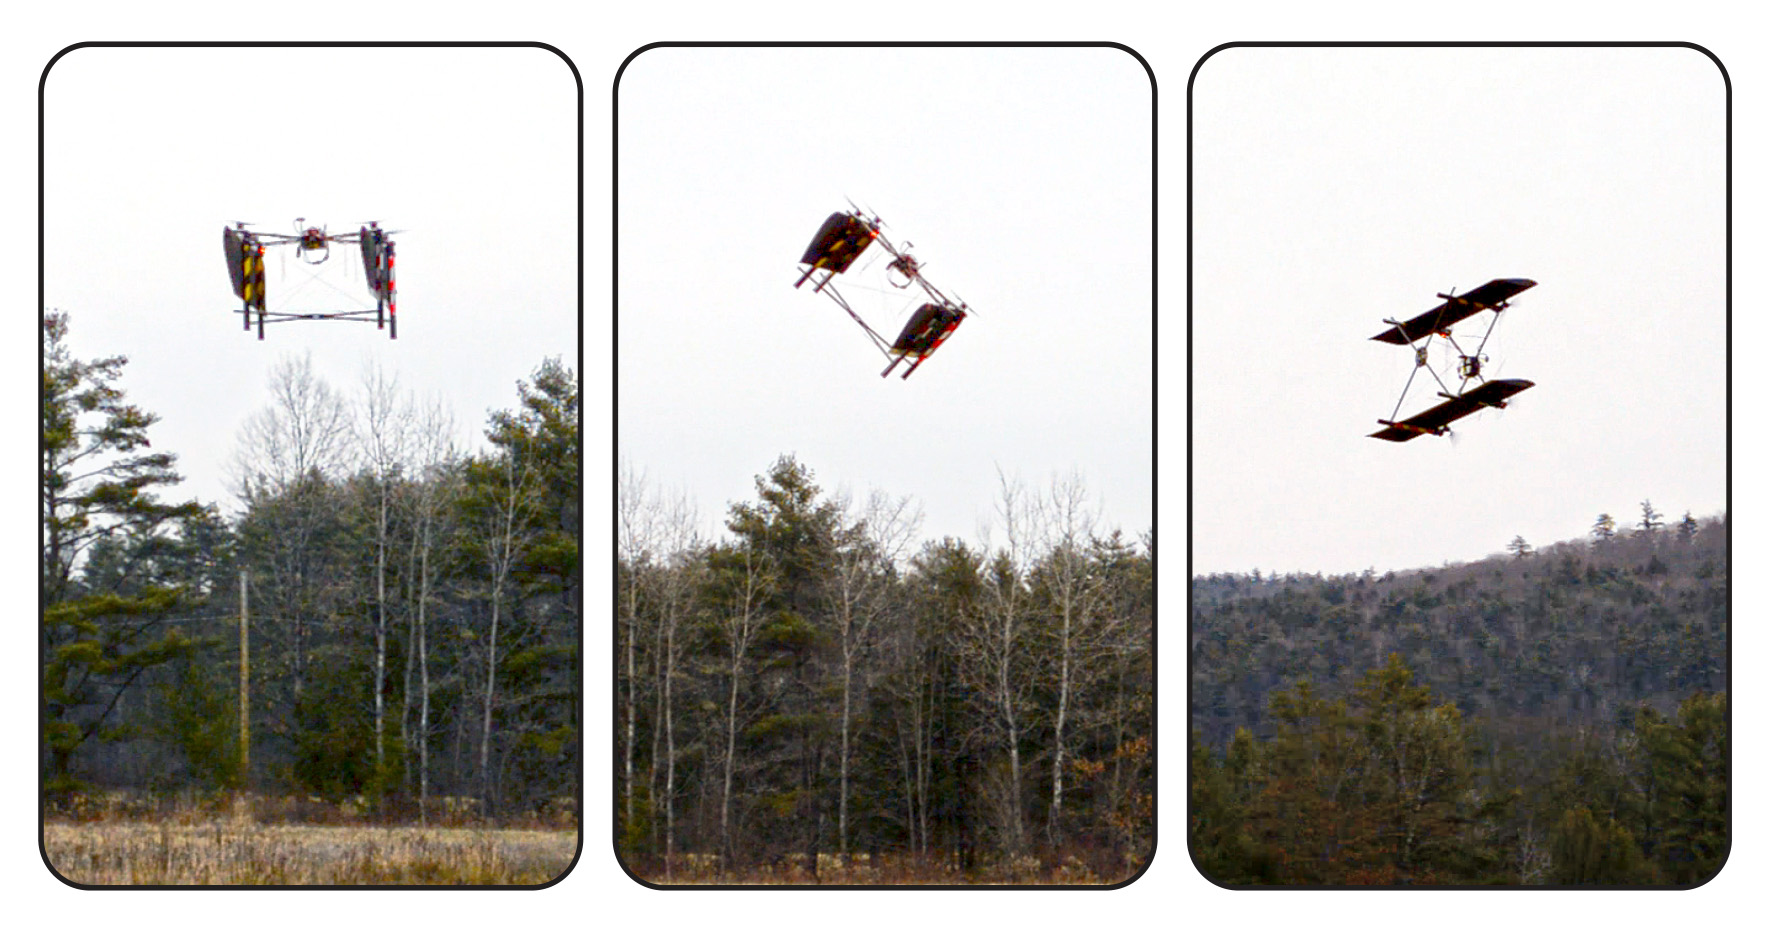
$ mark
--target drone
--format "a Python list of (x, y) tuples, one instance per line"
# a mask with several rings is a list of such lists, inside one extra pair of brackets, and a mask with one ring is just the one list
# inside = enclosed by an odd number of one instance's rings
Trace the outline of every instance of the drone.
[[(1407, 321), (1384, 320), (1389, 327), (1370, 339), (1413, 348), (1416, 362), (1390, 419), (1377, 419), (1384, 428), (1368, 436), (1402, 443), (1427, 434), (1438, 436), (1449, 434), (1450, 423), (1485, 408), (1505, 409), (1509, 398), (1536, 384), (1523, 378), (1490, 380), (1483, 376), (1484, 349), (1498, 319), (1513, 297), (1538, 283), (1529, 278), (1496, 279), (1462, 294), (1437, 293), (1444, 303)], [(1397, 415), (1415, 377), (1424, 368), (1441, 387), (1438, 396), (1446, 400), (1418, 414), (1399, 421)], [(1458, 354), (1458, 388), (1454, 392), (1428, 364), (1429, 346), (1437, 336), (1445, 340)], [(1474, 350), (1467, 354), (1451, 334), (1451, 326), (1483, 312), (1494, 313), (1488, 328)]]
[[(880, 376), (887, 377), (904, 360), (912, 361), (900, 378), (905, 380), (945, 342), (972, 310), (962, 301), (948, 297), (923, 277), (922, 264), (908, 251), (912, 244), (895, 245), (884, 235), (880, 218), (865, 213), (851, 204), (852, 211), (833, 213), (824, 221), (800, 260), (802, 272), (795, 289), (813, 280), (815, 293), (826, 293), (857, 323), (890, 361)], [(862, 319), (832, 281), (836, 276), (848, 271), (857, 260), (875, 242), (891, 257), (886, 266), (886, 281), (894, 288), (904, 290), (916, 284), (929, 298), (913, 311), (896, 339), (889, 342)]]
[[(330, 234), (324, 225), (307, 225), (304, 218), (296, 218), (294, 235), (250, 230), (247, 222), (235, 222), (232, 227), (224, 227), (224, 251), (234, 292), (242, 301), (243, 330), (251, 330), (256, 311), (258, 340), (264, 340), (266, 324), (294, 320), (327, 320), (374, 321), (378, 329), (387, 329), (391, 340), (397, 337), (395, 312), (394, 241), (388, 236), (399, 231), (383, 230), (375, 220), (365, 223), (356, 233)], [(267, 310), (264, 262), (266, 247), (294, 245), (297, 258), (309, 265), (320, 265), (330, 258), (332, 244), (354, 244), (360, 247), (366, 282), (376, 302), (375, 308), (302, 313)]]

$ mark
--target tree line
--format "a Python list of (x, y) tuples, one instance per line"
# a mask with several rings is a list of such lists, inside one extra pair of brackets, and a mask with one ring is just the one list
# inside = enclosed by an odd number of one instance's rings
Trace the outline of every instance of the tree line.
[(1645, 704), (1624, 728), (1550, 735), (1530, 748), (1466, 721), (1457, 705), (1436, 696), (1393, 654), (1385, 666), (1368, 671), (1345, 697), (1320, 696), (1307, 680), (1271, 695), (1272, 739), (1262, 740), (1240, 727), (1220, 754), (1203, 743), (1197, 729), (1190, 740), (1189, 848), (1197, 866), (1210, 878), (1225, 885), (1697, 885), (1718, 871), (1729, 850), (1728, 719), (1726, 694), (1694, 693), (1669, 717)]
[(285, 358), (271, 372), (269, 401), (238, 432), (233, 478), (239, 511), (227, 516), (218, 504), (161, 499), (179, 481), (174, 454), (150, 450), (153, 415), (128, 402), (121, 383), (126, 357), (77, 360), (66, 347), (67, 316), (46, 312), (43, 322), (41, 565), (42, 777), (50, 805), (93, 787), (178, 792), (242, 789), (367, 800), (386, 813), (428, 816), (441, 796), (484, 816), (528, 811), (579, 794), (580, 467), (578, 390), (574, 374), (552, 358), (519, 384), (515, 407), (491, 414), (480, 450), (460, 450), (446, 405), (417, 399), (372, 367), (354, 393), (339, 392), (315, 374), (307, 358)]
[(730, 504), (720, 539), (706, 540), (688, 498), (653, 489), (644, 474), (624, 468), (618, 492), (615, 801), (619, 851), (628, 867), (664, 880), (687, 858), (716, 858), (727, 871), (820, 854), (887, 853), (966, 871), (1049, 853), (1089, 859), (1118, 878), (1143, 865), (1153, 842), (1152, 540), (1101, 528), (1078, 478), (1061, 479), (1036, 494), (1005, 480), (989, 539), (977, 546), (951, 537), (916, 544), (919, 517), (908, 497), (823, 495), (810, 469), (785, 455), (756, 480), (756, 500)]

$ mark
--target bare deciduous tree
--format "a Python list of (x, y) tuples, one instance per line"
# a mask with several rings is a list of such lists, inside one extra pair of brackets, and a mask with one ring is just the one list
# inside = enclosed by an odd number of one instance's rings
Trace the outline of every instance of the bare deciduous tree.
[(635, 820), (635, 758), (637, 738), (636, 729), (639, 681), (636, 660), (639, 639), (640, 593), (643, 576), (649, 571), (653, 558), (656, 517), (648, 502), (647, 477), (643, 471), (637, 471), (629, 464), (623, 464), (618, 481), (617, 513), (618, 555), (628, 574), (621, 586), (621, 624), (624, 633), (623, 662), (625, 668), (623, 758), (623, 811), (626, 825), (631, 827)]
[(1032, 681), (1026, 668), (1028, 628), (1026, 576), (1032, 552), (1030, 508), (1024, 488), (999, 474), (999, 496), (996, 508), (1004, 543), (992, 552), (989, 531), (985, 532), (987, 559), (982, 581), (982, 605), (977, 615), (963, 619), (961, 663), (964, 678), (971, 684), (983, 709), (985, 727), (1007, 759), (1006, 773), (991, 781), (988, 793), (1005, 798), (988, 802), (990, 812), (996, 816), (1004, 851), (1016, 857), (1026, 850), (1022, 800), (1023, 766), (1020, 747), (1026, 732)]
[(872, 650), (877, 623), (887, 610), (888, 587), (894, 578), (893, 568), (913, 538), (921, 518), (908, 497), (893, 498), (878, 490), (872, 492), (860, 515), (851, 517), (851, 505), (846, 493), (833, 500), (841, 516), (831, 531), (836, 540), (830, 543), (835, 560), (827, 581), (827, 599), (838, 637), (840, 674), (838, 852), (847, 856), (852, 742), (858, 675), (866, 654)]
[(373, 363), (365, 369), (351, 427), (358, 458), (374, 484), (373, 529), (376, 551), (373, 686), (375, 764), (378, 774), (385, 774), (385, 698), (388, 631), (387, 608), (387, 568), (395, 485), (410, 458), (412, 413), (409, 405), (399, 398), (398, 379)]
[[(272, 402), (248, 418), (237, 439), (234, 469), (235, 493), (248, 509), (257, 511), (270, 527), (264, 529), (273, 578), (269, 587), (256, 587), (257, 593), (269, 592), (279, 605), (278, 616), (290, 625), (290, 667), (292, 695), (298, 703), (303, 693), (309, 649), (309, 630), (320, 577), (315, 539), (332, 508), (326, 497), (326, 483), (337, 476), (345, 464), (350, 421), (344, 399), (314, 372), (310, 355), (283, 357), (272, 369), (269, 384)], [(258, 508), (275, 502), (276, 508)]]
[(478, 526), (475, 530), (488, 579), (490, 612), (485, 649), (485, 676), (481, 702), (481, 726), (477, 765), (483, 807), (490, 807), (493, 788), (490, 766), (490, 754), (494, 711), (498, 696), (498, 671), (501, 627), (506, 603), (506, 593), (516, 564), (531, 537), (533, 514), (537, 504), (536, 473), (527, 450), (517, 447), (496, 453), (479, 465)]
[(1043, 556), (1032, 575), (1051, 603), (1057, 643), (1056, 706), (1053, 717), (1053, 762), (1047, 828), (1048, 843), (1057, 847), (1062, 841), (1060, 824), (1066, 763), (1068, 718), (1079, 683), (1097, 674), (1104, 641), (1098, 607), (1103, 582), (1088, 551), (1096, 533), (1096, 514), (1088, 508), (1083, 482), (1076, 473), (1052, 481), (1049, 498), (1044, 498), (1036, 505)]
[(728, 686), (724, 717), (725, 743), (720, 803), (720, 837), (723, 855), (729, 860), (733, 858), (731, 805), (737, 750), (737, 738), (740, 716), (740, 689), (747, 658), (764, 620), (764, 604), (773, 585), (773, 574), (765, 554), (747, 542), (739, 547), (717, 551), (714, 571), (717, 576), (718, 601), (714, 608), (725, 647), (725, 663)]
[[(430, 559), (439, 542), (447, 538), (448, 505), (458, 497), (461, 482), (453, 416), (441, 400), (434, 398), (417, 409), (414, 425), (414, 476), (405, 501), (411, 532), (407, 574), (414, 603), (409, 619), (406, 679), (403, 692), (402, 727), (408, 755), (416, 744), (418, 759), (417, 780), (421, 819), (428, 819), (430, 776), (431, 689), (428, 613), (436, 573)], [(407, 722), (415, 692), (418, 698), (418, 723), (416, 729), (407, 734)], [(418, 683), (416, 693), (411, 682), (416, 669)]]

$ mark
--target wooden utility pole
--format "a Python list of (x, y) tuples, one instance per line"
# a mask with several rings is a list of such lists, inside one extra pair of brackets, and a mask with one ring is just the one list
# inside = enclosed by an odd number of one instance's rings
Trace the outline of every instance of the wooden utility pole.
[(239, 713), (240, 779), (243, 788), (249, 785), (250, 763), (249, 670), (250, 672), (248, 633), (248, 572), (242, 568), (240, 572), (240, 612)]

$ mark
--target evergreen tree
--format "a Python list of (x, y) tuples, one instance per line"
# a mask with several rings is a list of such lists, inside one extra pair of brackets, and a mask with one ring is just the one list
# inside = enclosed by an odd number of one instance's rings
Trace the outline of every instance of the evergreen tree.
[[(1262, 783), (1250, 804), (1252, 832), (1259, 847), (1271, 855), (1276, 881), (1281, 884), (1346, 884), (1351, 878), (1375, 882), (1365, 874), (1383, 870), (1390, 863), (1373, 813), (1360, 802), (1355, 790), (1367, 755), (1347, 703), (1318, 696), (1308, 681), (1298, 681), (1292, 690), (1274, 691), (1269, 703), (1277, 734), (1261, 756)], [(1251, 763), (1232, 761), (1232, 780), (1251, 774)], [(1232, 760), (1240, 757), (1233, 740)]]
[(1456, 704), (1435, 704), (1429, 687), (1413, 684), (1413, 674), (1393, 652), (1384, 668), (1371, 670), (1357, 683), (1354, 695), (1361, 709), (1364, 738), (1371, 751), (1373, 768), (1366, 774), (1366, 802), (1374, 811), (1384, 850), (1391, 854), (1398, 882), (1437, 882), (1437, 868), (1455, 842), (1453, 832), (1464, 817), (1460, 812), (1468, 786), (1467, 732)]
[(1648, 710), (1639, 715), (1638, 730), (1647, 752), (1648, 787), (1652, 794), (1647, 804), (1652, 853), (1669, 884), (1699, 885), (1717, 872), (1728, 852), (1728, 741), (1726, 695), (1699, 693), (1682, 703), (1675, 721), (1670, 722)]
[(1533, 549), (1521, 535), (1517, 535), (1508, 545), (1508, 550), (1517, 559), (1522, 559), (1527, 557), (1533, 553)]
[(1698, 529), (1698, 523), (1688, 510), (1676, 527), (1678, 539), (1681, 545), (1691, 545)]
[(1652, 869), (1643, 859), (1631, 834), (1610, 817), (1597, 817), (1584, 806), (1565, 811), (1553, 832), (1551, 841), (1552, 883), (1560, 885), (1640, 885), (1653, 882)]
[(1649, 500), (1646, 499), (1640, 503), (1641, 517), (1638, 527), (1640, 533), (1646, 536), (1651, 536), (1663, 526), (1662, 514), (1656, 511)]
[(66, 344), (67, 316), (50, 311), (42, 319), (40, 526), (42, 546), (40, 570), (43, 761), (45, 787), (53, 793), (74, 787), (73, 753), (101, 733), (122, 697), (145, 672), (192, 652), (195, 643), (167, 619), (184, 598), (186, 583), (161, 572), (154, 562), (105, 562), (102, 587), (85, 574), (88, 557), (151, 552), (169, 541), (169, 527), (178, 520), (199, 516), (197, 503), (164, 504), (155, 491), (179, 482), (172, 453), (150, 453), (147, 432), (157, 417), (127, 402), (118, 384), (127, 358), (118, 356), (88, 361), (75, 360)]
[(732, 504), (727, 525), (746, 551), (757, 555), (771, 571), (771, 589), (757, 643), (781, 693), (775, 709), (752, 725), (749, 735), (773, 766), (753, 790), (767, 793), (771, 811), (780, 821), (769, 834), (785, 841), (797, 837), (803, 852), (816, 855), (823, 842), (824, 799), (827, 795), (826, 758), (837, 751), (840, 701), (825, 690), (830, 672), (837, 667), (834, 652), (836, 636), (826, 603), (827, 585), (835, 563), (835, 543), (842, 538), (840, 508), (833, 502), (821, 499), (812, 472), (790, 456), (780, 457), (766, 475), (755, 478), (759, 502)]
[(520, 512), (528, 527), (518, 538), (523, 543), (510, 574), (517, 587), (517, 602), (512, 606), (513, 635), (501, 661), (502, 723), (514, 735), (506, 765), (527, 800), (576, 795), (580, 732), (575, 717), (579, 684), (577, 649), (582, 589), (580, 399), (575, 375), (555, 358), (548, 358), (527, 381), (518, 381), (520, 404), (517, 410), (493, 412), (487, 436), (502, 459), (527, 463), (533, 476), (533, 500)]
[(1616, 520), (1608, 513), (1601, 513), (1592, 527), (1591, 535), (1596, 547), (1603, 546), (1611, 542), (1615, 536), (1616, 528)]
[(1223, 764), (1216, 762), (1196, 730), (1190, 734), (1189, 759), (1188, 846), (1195, 863), (1208, 879), (1223, 885), (1243, 885), (1275, 882), (1272, 863), (1249, 836), (1248, 800), (1240, 794), (1241, 772), (1252, 752), (1253, 740), (1246, 730), (1239, 729), (1230, 752)]

